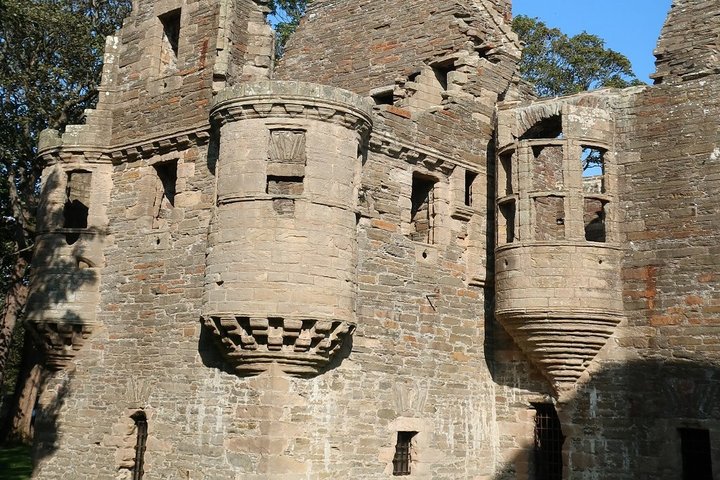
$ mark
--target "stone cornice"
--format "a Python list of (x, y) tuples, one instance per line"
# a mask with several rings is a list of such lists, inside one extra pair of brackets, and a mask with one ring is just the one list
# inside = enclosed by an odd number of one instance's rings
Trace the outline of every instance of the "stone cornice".
[(193, 145), (201, 145), (208, 142), (210, 135), (210, 125), (208, 121), (185, 129), (165, 133), (161, 135), (123, 144), (105, 147), (94, 145), (70, 144), (63, 143), (62, 138), (58, 135), (53, 142), (51, 130), (43, 132), (45, 138), (38, 153), (38, 157), (47, 164), (79, 162), (91, 164), (116, 164), (151, 157), (155, 155), (188, 148)]
[(456, 157), (452, 157), (432, 148), (413, 144), (399, 139), (391, 134), (383, 131), (377, 131), (373, 130), (370, 140), (370, 149), (375, 152), (381, 153), (390, 157), (412, 163), (420, 163), (429, 169), (438, 170), (449, 175), (457, 165), (472, 171), (479, 171), (483, 172), (484, 168), (480, 170), (478, 165), (466, 162)]
[(215, 121), (223, 123), (246, 119), (261, 118), (292, 118), (310, 119), (341, 124), (349, 128), (354, 128), (363, 135), (368, 133), (372, 125), (372, 107), (363, 97), (348, 91), (333, 87), (301, 82), (287, 82), (271, 81), (240, 85), (225, 89), (218, 94), (211, 110), (211, 118)]

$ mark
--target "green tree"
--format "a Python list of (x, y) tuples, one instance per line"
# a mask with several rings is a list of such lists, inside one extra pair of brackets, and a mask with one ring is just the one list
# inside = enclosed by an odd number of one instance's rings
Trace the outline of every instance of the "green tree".
[(613, 87), (622, 88), (643, 83), (633, 73), (630, 61), (620, 53), (605, 47), (605, 43), (601, 38), (585, 32), (569, 37), (556, 28), (551, 28), (538, 19), (520, 15), (514, 18), (512, 25), (513, 29), (525, 45), (520, 64), (520, 73), (524, 79), (535, 85), (538, 95), (545, 97), (571, 94), (603, 87)]
[(270, 4), (271, 12), (271, 22), (274, 26), (276, 35), (276, 56), (281, 57), (284, 51), (285, 46), (291, 36), (297, 28), (310, 0), (272, 0)]
[(46, 128), (64, 129), (65, 125), (81, 122), (84, 109), (93, 107), (96, 102), (106, 36), (114, 33), (131, 8), (131, 0), (0, 0), (0, 386), (10, 384), (4, 378), (12, 340), (23, 337), (13, 333), (27, 297), (27, 274), (31, 260), (39, 179), (42, 167), (35, 161), (37, 138), (40, 131)]

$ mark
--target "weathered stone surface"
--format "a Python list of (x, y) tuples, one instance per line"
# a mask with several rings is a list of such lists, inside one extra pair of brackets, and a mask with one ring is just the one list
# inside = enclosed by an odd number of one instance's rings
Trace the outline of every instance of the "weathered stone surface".
[[(108, 39), (100, 101), (83, 125), (40, 135), (40, 157), (46, 164), (27, 317), (53, 371), (43, 388), (36, 415), (36, 479), (128, 479), (136, 465), (142, 417), (147, 419), (144, 479), (386, 479), (392, 477), (399, 431), (409, 433), (410, 479), (535, 479), (537, 404), (555, 405), (564, 438), (559, 452), (567, 479), (679, 479), (683, 465), (678, 428), (709, 429), (715, 465), (720, 427), (720, 296), (717, 286), (720, 167), (720, 82), (706, 44), (720, 32), (715, 1), (675, 2), (659, 44), (657, 86), (602, 91), (538, 102), (517, 82), (518, 40), (509, 28), (509, 0), (430, 1), (315, 0), (278, 66), (274, 61), (265, 0), (138, 0), (118, 36)], [(604, 162), (601, 171), (584, 172), (583, 162), (590, 151)], [(177, 45), (167, 33), (180, 26)]]

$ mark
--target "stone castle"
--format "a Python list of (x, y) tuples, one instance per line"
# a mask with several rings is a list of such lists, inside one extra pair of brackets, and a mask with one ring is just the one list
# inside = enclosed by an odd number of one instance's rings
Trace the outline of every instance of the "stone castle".
[(521, 45), (510, 27), (511, 0), (315, 0), (279, 62), (274, 59), (273, 33), (266, 22), (267, 0), (137, 0), (120, 33), (108, 39), (99, 103), (82, 125), (41, 135), (39, 154), (45, 165), (35, 261), (26, 316), (53, 372), (42, 390), (36, 416), (35, 479), (262, 480), (415, 478), (436, 480), (569, 479), (718, 479), (720, 466), (720, 0), (674, 0), (656, 51), (655, 85), (537, 100), (517, 74)]

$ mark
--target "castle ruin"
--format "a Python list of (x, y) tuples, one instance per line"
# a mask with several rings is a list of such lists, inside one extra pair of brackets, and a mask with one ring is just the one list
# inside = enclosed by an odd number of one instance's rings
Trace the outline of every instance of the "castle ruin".
[(510, 27), (511, 0), (314, 0), (281, 60), (276, 62), (266, 0), (137, 0), (120, 33), (107, 41), (100, 99), (83, 124), (41, 134), (39, 155), (45, 167), (31, 290), (26, 316), (53, 373), (41, 393), (36, 416), (35, 479), (200, 480), (390, 479), (396, 476), (435, 480), (676, 479), (713, 480), (720, 472), (720, 48), (720, 0), (674, 0), (657, 47), (655, 85), (537, 100), (518, 76), (521, 45)]

